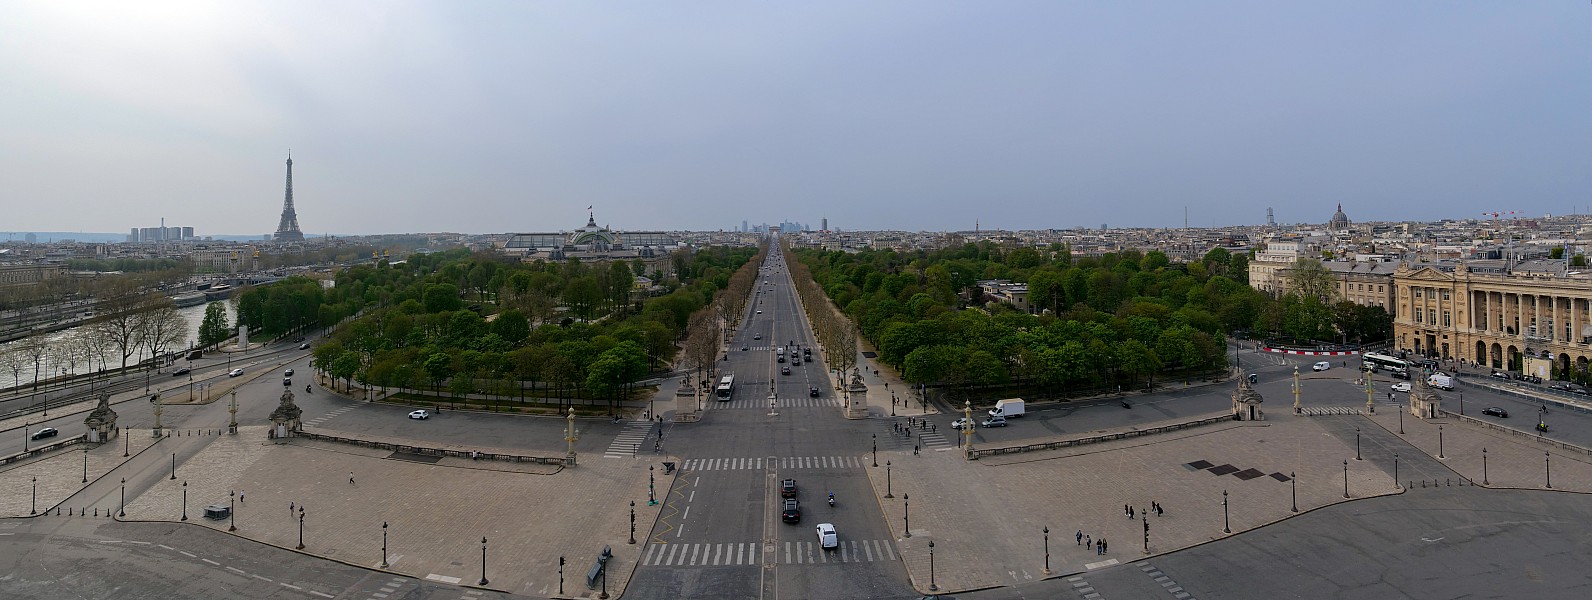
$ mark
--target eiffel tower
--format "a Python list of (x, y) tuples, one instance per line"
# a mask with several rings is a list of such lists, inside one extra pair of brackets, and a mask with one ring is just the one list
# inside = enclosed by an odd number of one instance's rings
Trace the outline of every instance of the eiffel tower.
[(292, 161), (290, 153), (287, 159), (286, 191), (283, 209), (279, 225), (274, 237), (274, 241), (285, 242), (304, 242), (304, 236), (299, 227), (293, 200)]

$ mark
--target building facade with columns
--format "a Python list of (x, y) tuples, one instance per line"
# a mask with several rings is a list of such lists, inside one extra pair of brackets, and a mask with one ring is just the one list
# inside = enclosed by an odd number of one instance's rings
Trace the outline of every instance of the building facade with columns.
[(1528, 359), (1552, 360), (1556, 378), (1565, 378), (1564, 373), (1586, 371), (1592, 356), (1592, 276), (1563, 268), (1563, 261), (1529, 261), (1507, 264), (1497, 261), (1477, 261), (1469, 263), (1401, 265), (1393, 275), (1396, 297), (1394, 332), (1396, 347), (1424, 356), (1453, 358), (1494, 368), (1520, 372)]

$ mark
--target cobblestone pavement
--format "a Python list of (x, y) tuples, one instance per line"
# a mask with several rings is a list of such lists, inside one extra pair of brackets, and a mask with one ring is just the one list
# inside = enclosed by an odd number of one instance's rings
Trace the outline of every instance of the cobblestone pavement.
[[(1051, 451), (991, 457), (970, 463), (954, 449), (914, 456), (909, 452), (893, 452), (888, 483), (885, 468), (868, 471), (916, 588), (926, 592), (931, 578), (927, 543), (936, 540), (933, 579), (941, 590), (953, 591), (1016, 584), (1046, 576), (1043, 527), (1050, 527), (1050, 566), (1053, 577), (1136, 560), (1144, 557), (1144, 522), (1149, 524), (1149, 552), (1159, 554), (1226, 537), (1224, 526), (1234, 534), (1290, 517), (1294, 490), (1289, 473), (1297, 473), (1298, 509), (1304, 511), (1344, 501), (1346, 467), (1348, 495), (1359, 498), (1399, 492), (1390, 473), (1371, 461), (1356, 461), (1353, 437), (1346, 442), (1308, 418), (1286, 414), (1267, 421), (1220, 424), (1178, 432)], [(1152, 500), (1163, 507), (1165, 515), (1128, 518), (1123, 505), (1149, 510)], [(1102, 556), (1075, 541), (1080, 530), (1092, 540), (1106, 539), (1108, 552)], [(905, 533), (910, 501), (910, 538)], [(1224, 522), (1224, 490), (1228, 506)]]
[[(388, 523), (388, 572), (460, 585), (475, 585), (481, 577), (481, 537), (488, 539), (485, 587), (523, 595), (554, 596), (558, 589), (558, 557), (566, 556), (566, 597), (595, 597), (580, 579), (605, 544), (612, 547), (615, 556), (609, 563), (608, 593), (621, 592), (640, 556), (640, 545), (629, 545), (630, 500), (636, 500), (637, 529), (647, 531), (660, 509), (647, 506), (648, 465), (584, 454), (579, 465), (552, 473), (509, 472), (484, 468), (468, 459), (447, 459), (431, 464), (386, 458), (390, 453), (352, 446), (311, 442), (277, 443), (267, 440), (265, 427), (242, 427), (239, 434), (165, 441), (201, 445), (190, 457), (177, 463), (178, 480), (147, 477), (158, 482), (135, 495), (129, 488), (125, 521), (181, 521), (186, 482), (188, 524), (226, 532), (230, 522), (203, 519), (204, 505), (231, 503), (229, 492), (237, 491), (236, 535), (290, 549), (299, 544), (299, 508), (303, 507), (303, 553), (379, 570), (382, 559), (382, 522)], [(10, 515), (28, 514), (27, 484), (34, 475), (40, 477), (40, 497), (58, 500), (81, 490), (81, 453), (69, 451), (0, 473), (0, 508)], [(90, 482), (122, 463), (122, 446), (106, 445), (89, 451)], [(673, 480), (658, 469), (656, 486), (667, 491)], [(165, 465), (154, 455), (143, 462)], [(132, 437), (135, 452), (142, 440)]]
[[(148, 430), (132, 430), (131, 434), (124, 437), (120, 435), (111, 443), (102, 445), (84, 444), (73, 445), (34, 459), (6, 467), (0, 474), (0, 516), (15, 517), (28, 516), (35, 508), (42, 513), (56, 506), (108, 473), (157, 444), (162, 438), (154, 438)], [(91, 512), (99, 508), (102, 512), (115, 509), (116, 505), (101, 502), (99, 506), (84, 504), (80, 506), (61, 506), (62, 515), (87, 507)], [(37, 499), (34, 501), (34, 478), (37, 478)], [(85, 455), (87, 459), (87, 484), (84, 475)]]
[[(1437, 458), (1460, 475), (1489, 487), (1531, 488), (1545, 489), (1550, 482), (1553, 489), (1580, 492), (1592, 492), (1592, 456), (1538, 442), (1534, 436), (1523, 436), (1495, 430), (1451, 418), (1424, 420), (1405, 414), (1401, 417), (1404, 434), (1400, 434), (1400, 415), (1395, 411), (1379, 411), (1371, 420), (1433, 458)], [(1487, 450), (1484, 470), (1483, 449)], [(1441, 426), (1441, 445), (1438, 439)], [(1551, 441), (1551, 435), (1542, 437)]]

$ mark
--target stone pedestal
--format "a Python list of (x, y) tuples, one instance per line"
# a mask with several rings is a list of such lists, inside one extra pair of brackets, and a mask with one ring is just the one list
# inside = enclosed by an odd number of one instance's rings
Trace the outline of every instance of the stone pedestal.
[(92, 410), (84, 421), (87, 429), (86, 441), (90, 443), (104, 443), (108, 442), (118, 435), (117, 420), (117, 414), (108, 404), (109, 394), (101, 394), (96, 408)]
[(238, 325), (237, 347), (241, 349), (245, 349), (249, 346), (248, 333), (248, 325)]
[(1263, 400), (1260, 394), (1251, 387), (1247, 376), (1241, 376), (1236, 390), (1232, 395), (1232, 410), (1234, 419), (1239, 421), (1250, 420), (1264, 420), (1264, 413), (1260, 406)]
[(683, 377), (675, 393), (674, 399), (675, 409), (673, 420), (677, 422), (694, 422), (700, 420), (700, 392), (696, 383), (695, 383), (689, 375)]
[(302, 411), (294, 402), (293, 392), (289, 389), (284, 391), (280, 399), (279, 406), (271, 413), (269, 417), (273, 424), (269, 437), (273, 439), (279, 439), (291, 437), (302, 429), (301, 417)]
[(861, 381), (860, 372), (854, 370), (852, 379), (846, 386), (846, 396), (844, 417), (848, 419), (863, 419), (868, 417), (867, 386)]
[(1437, 392), (1428, 385), (1425, 377), (1418, 375), (1412, 377), (1413, 385), (1410, 395), (1409, 409), (1410, 414), (1418, 418), (1427, 419), (1439, 418), (1443, 416), (1441, 408), (1441, 399)]

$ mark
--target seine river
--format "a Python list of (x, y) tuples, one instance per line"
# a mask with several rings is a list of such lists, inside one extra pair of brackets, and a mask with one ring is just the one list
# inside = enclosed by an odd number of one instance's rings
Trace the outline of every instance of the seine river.
[[(185, 349), (196, 343), (198, 332), (207, 304), (176, 309), (188, 325), (187, 338), (177, 349)], [(52, 347), (60, 347), (76, 336), (83, 334), (84, 325), (44, 334)], [(81, 358), (75, 364), (51, 363), (40, 369), (40, 378), (44, 378), (44, 373), (59, 374), (63, 368), (68, 372), (79, 373), (87, 372), (88, 367)], [(6, 370), (0, 376), (0, 388), (12, 387), (18, 382), (13, 380), (12, 371)], [(23, 370), (20, 383), (32, 383), (33, 366), (30, 359), (28, 364)], [(234, 326), (235, 310), (230, 301), (225, 301), (221, 303), (226, 308), (228, 324)], [(131, 365), (148, 357), (147, 349), (129, 359), (128, 364)], [(21, 340), (0, 344), (0, 351), (7, 350), (20, 344)], [(113, 350), (108, 357), (112, 366), (119, 366), (119, 357)], [(94, 362), (94, 369), (100, 367), (97, 357)]]

